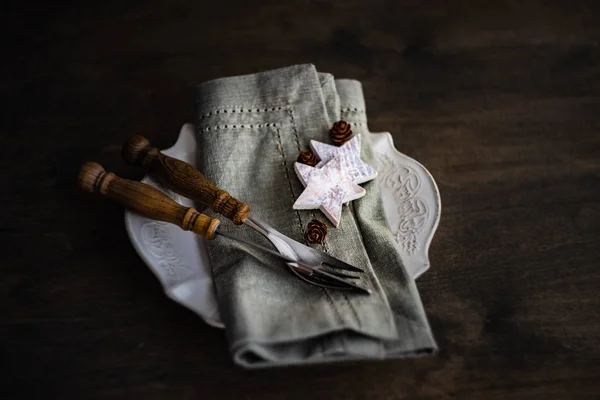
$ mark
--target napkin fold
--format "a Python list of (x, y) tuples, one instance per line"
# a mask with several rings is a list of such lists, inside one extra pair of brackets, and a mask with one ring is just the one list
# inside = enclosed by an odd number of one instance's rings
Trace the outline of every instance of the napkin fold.
[[(334, 78), (331, 74), (318, 72), (313, 64), (302, 64), (253, 74), (220, 78), (200, 84), (197, 89), (198, 168), (216, 185), (251, 206), (253, 214), (292, 239), (304, 243), (304, 229), (311, 219), (316, 218), (326, 223), (329, 229), (324, 245), (318, 248), (366, 271), (361, 277), (361, 284), (373, 290), (370, 296), (320, 288), (306, 283), (295, 277), (279, 259), (224, 238), (208, 243), (208, 249), (220, 311), (234, 363), (247, 368), (253, 368), (362, 359), (399, 358), (434, 352), (437, 348), (415, 285), (402, 263), (395, 240), (386, 222), (377, 179), (362, 185), (368, 194), (343, 207), (340, 227), (334, 228), (319, 210), (293, 210), (293, 204), (304, 188), (294, 172), (294, 164), (301, 150), (308, 149), (310, 139), (330, 143), (329, 130), (334, 122), (343, 119), (350, 123), (354, 133), (362, 135), (362, 159), (374, 166), (361, 83), (355, 80)], [(244, 225), (238, 226), (208, 210), (204, 211), (222, 220), (221, 229), (248, 240), (272, 247), (261, 235)]]

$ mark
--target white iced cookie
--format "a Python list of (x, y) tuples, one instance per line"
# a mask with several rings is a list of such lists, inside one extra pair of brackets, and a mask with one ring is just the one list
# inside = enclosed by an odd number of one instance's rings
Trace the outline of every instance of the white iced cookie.
[(357, 135), (342, 146), (338, 147), (315, 141), (311, 141), (311, 147), (321, 160), (315, 167), (296, 162), (295, 170), (305, 189), (293, 205), (293, 209), (320, 209), (332, 223), (335, 227), (339, 226), (341, 215), (342, 206), (350, 201), (357, 199), (365, 195), (366, 191), (357, 184), (373, 180), (378, 172), (360, 159), (360, 135)]

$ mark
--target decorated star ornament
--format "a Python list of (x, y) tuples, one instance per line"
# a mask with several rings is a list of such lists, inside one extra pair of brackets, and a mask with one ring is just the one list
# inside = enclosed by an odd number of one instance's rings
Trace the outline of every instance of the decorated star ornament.
[(360, 159), (361, 145), (361, 136), (357, 135), (339, 147), (320, 142), (313, 140), (310, 141), (310, 147), (320, 160), (315, 167), (320, 168), (336, 156), (342, 156), (344, 160), (343, 167), (356, 177), (356, 183), (364, 183), (376, 177), (377, 173), (374, 169)]
[(332, 146), (316, 141), (311, 141), (311, 146), (318, 155), (321, 161), (314, 167), (299, 162), (295, 162), (295, 170), (305, 189), (293, 205), (293, 209), (319, 209), (324, 213), (334, 226), (338, 228), (341, 218), (342, 205), (351, 201), (363, 197), (366, 193), (365, 189), (357, 185), (374, 179), (377, 175), (377, 171), (360, 159), (360, 136), (358, 135), (340, 147)]

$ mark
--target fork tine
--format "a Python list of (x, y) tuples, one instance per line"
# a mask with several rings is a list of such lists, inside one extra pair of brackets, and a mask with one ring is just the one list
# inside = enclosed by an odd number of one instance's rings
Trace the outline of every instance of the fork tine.
[(342, 273), (328, 268), (326, 269), (322, 267), (317, 268), (330, 274), (331, 274), (335, 275), (341, 278), (352, 279), (360, 279), (358, 278), (360, 277)]
[(327, 253), (323, 252), (310, 248), (309, 248), (311, 252), (317, 256), (322, 258), (324, 263), (333, 267), (350, 271), (359, 272), (364, 272), (364, 270), (349, 264), (338, 259), (333, 257)]
[(367, 294), (371, 294), (371, 291), (368, 289), (366, 289), (355, 284), (344, 280), (320, 269), (314, 269), (313, 272), (321, 278), (325, 277), (329, 279), (327, 280), (332, 280), (346, 286), (351, 287), (359, 291), (360, 292)]
[[(258, 249), (277, 257), (285, 260), (289, 263), (294, 263), (307, 269), (311, 271), (311, 274), (313, 274), (317, 271), (322, 271), (328, 274), (336, 276), (340, 278), (358, 279), (358, 277), (341, 273), (336, 271), (325, 270), (318, 266), (314, 266), (304, 263), (301, 261), (294, 260), (282, 254), (258, 244), (254, 243), (242, 238), (234, 236), (226, 232), (217, 229), (215, 233), (234, 241), (236, 241)], [(340, 280), (341, 284), (346, 284), (346, 282)]]
[(340, 290), (354, 290), (354, 288), (349, 287), (345, 285), (344, 286), (336, 284), (335, 285), (330, 282), (323, 279), (315, 275), (306, 275), (298, 270), (292, 265), (289, 262), (288, 265), (289, 269), (299, 278), (309, 284), (329, 289)]
[[(298, 257), (298, 259), (302, 260), (310, 264), (320, 264), (325, 263), (334, 268), (344, 269), (349, 271), (360, 272), (365, 272), (363, 270), (331, 256), (327, 253), (315, 249), (292, 239), (284, 235), (273, 228), (269, 225), (253, 216), (250, 216), (243, 222), (263, 235), (277, 247), (279, 246), (274, 239), (276, 238), (285, 243)], [(305, 256), (310, 255), (310, 257)]]

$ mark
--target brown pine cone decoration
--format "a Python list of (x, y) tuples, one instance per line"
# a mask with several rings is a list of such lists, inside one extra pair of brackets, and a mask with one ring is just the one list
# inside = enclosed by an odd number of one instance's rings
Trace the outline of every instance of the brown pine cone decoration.
[(325, 238), (327, 234), (327, 226), (323, 222), (316, 219), (313, 219), (308, 223), (306, 228), (305, 237), (309, 243), (314, 244), (318, 244), (322, 243)]
[(316, 155), (309, 150), (305, 150), (300, 153), (298, 157), (297, 162), (309, 165), (314, 167), (317, 163), (317, 159)]
[(352, 137), (353, 133), (350, 124), (345, 121), (342, 120), (335, 122), (333, 126), (330, 131), (331, 140), (335, 145), (340, 146), (348, 141)]

